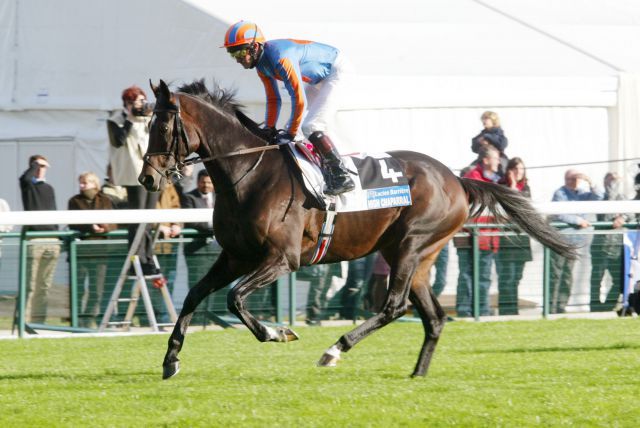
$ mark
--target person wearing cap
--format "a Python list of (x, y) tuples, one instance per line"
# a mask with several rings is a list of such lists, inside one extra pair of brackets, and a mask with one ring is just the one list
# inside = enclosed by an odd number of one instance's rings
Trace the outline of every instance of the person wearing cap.
[[(60, 253), (60, 241), (55, 237), (37, 237), (30, 239), (29, 252), (30, 261), (28, 277), (28, 296), (25, 311), (26, 322), (44, 323), (47, 315), (48, 298), (49, 292), (53, 284), (55, 270)], [(57, 210), (54, 189), (46, 180), (46, 173), (50, 166), (48, 161), (43, 155), (34, 155), (29, 158), (29, 167), (19, 178), (23, 206), (25, 211), (38, 211)], [(25, 231), (37, 231), (42, 232), (59, 230), (57, 225), (32, 225), (24, 227)]]
[(265, 126), (275, 132), (276, 124), (280, 113), (281, 99), (277, 81), (282, 81), (291, 99), (291, 114), (286, 124), (284, 133), (278, 133), (276, 138), (278, 143), (307, 138), (311, 142), (323, 161), (323, 173), (327, 181), (325, 192), (330, 195), (337, 195), (354, 189), (355, 185), (348, 173), (332, 140), (327, 134), (329, 125), (334, 119), (337, 109), (337, 95), (344, 83), (349, 68), (339, 50), (332, 46), (312, 41), (288, 39), (266, 40), (261, 31), (256, 24), (248, 21), (239, 21), (231, 26), (226, 33), (223, 46), (232, 57), (246, 69), (255, 69), (265, 88), (266, 100)]

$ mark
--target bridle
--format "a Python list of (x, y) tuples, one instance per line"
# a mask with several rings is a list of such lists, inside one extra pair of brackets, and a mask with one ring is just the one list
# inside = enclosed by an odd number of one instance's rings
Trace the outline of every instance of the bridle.
[[(193, 162), (185, 161), (180, 161), (181, 148), (179, 143), (183, 142), (186, 147), (185, 156), (189, 154), (189, 138), (184, 128), (180, 113), (180, 107), (179, 98), (175, 97), (175, 104), (163, 109), (154, 108), (153, 115), (160, 112), (174, 113), (174, 126), (173, 139), (168, 151), (162, 152), (148, 153), (144, 155), (143, 159), (144, 163), (148, 165), (161, 175), (174, 184), (183, 178), (182, 169)], [(151, 156), (163, 156), (173, 158), (174, 162), (173, 166), (161, 171), (150, 162)]]
[[(186, 166), (228, 157), (258, 152), (262, 152), (255, 164), (234, 184), (236, 184), (250, 172), (256, 168), (262, 159), (265, 151), (276, 149), (285, 144), (275, 144), (249, 148), (205, 158), (196, 157), (180, 161), (181, 150), (181, 142), (183, 142), (185, 147), (185, 158), (189, 153), (189, 139), (184, 127), (181, 114), (179, 98), (175, 97), (175, 104), (163, 109), (158, 108), (154, 108), (153, 115), (160, 112), (174, 113), (174, 126), (173, 139), (168, 151), (151, 153), (145, 154), (143, 158), (144, 163), (148, 165), (160, 175), (175, 184), (183, 178), (182, 170)], [(171, 157), (174, 161), (174, 165), (162, 171), (155, 167), (150, 161), (151, 156), (160, 156)]]

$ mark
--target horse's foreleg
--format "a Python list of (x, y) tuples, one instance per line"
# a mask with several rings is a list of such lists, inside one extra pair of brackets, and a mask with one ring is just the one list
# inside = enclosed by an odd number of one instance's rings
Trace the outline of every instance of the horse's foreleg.
[(186, 297), (180, 314), (168, 341), (168, 348), (163, 363), (163, 380), (171, 377), (178, 373), (179, 369), (179, 360), (177, 356), (183, 345), (187, 330), (194, 312), (200, 302), (209, 294), (224, 287), (232, 281), (241, 275), (241, 273), (235, 273), (230, 269), (228, 255), (223, 251), (207, 274), (190, 290)]
[(245, 302), (250, 294), (259, 289), (270, 284), (280, 276), (290, 271), (289, 264), (284, 256), (275, 256), (267, 259), (254, 271), (248, 275), (229, 292), (228, 297), (228, 309), (242, 321), (251, 331), (258, 340), (262, 342), (270, 341), (283, 342), (297, 340), (299, 337), (294, 331), (286, 327), (276, 329), (262, 324), (249, 312), (245, 306)]

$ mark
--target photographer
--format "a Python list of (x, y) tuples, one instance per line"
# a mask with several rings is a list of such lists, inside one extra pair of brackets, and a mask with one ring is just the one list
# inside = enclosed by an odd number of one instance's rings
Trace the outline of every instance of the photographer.
[[(158, 201), (158, 193), (148, 192), (138, 182), (138, 177), (143, 165), (143, 157), (146, 152), (149, 138), (148, 126), (153, 110), (153, 106), (147, 102), (146, 94), (142, 89), (136, 86), (131, 86), (122, 92), (123, 109), (114, 111), (107, 121), (107, 127), (110, 144), (110, 164), (112, 168), (113, 185), (122, 186), (127, 190), (128, 209), (154, 209)], [(151, 225), (149, 225), (144, 235), (137, 252), (145, 275), (150, 275), (158, 273), (153, 260)], [(131, 246), (137, 228), (136, 224), (130, 224), (128, 230), (128, 241)]]

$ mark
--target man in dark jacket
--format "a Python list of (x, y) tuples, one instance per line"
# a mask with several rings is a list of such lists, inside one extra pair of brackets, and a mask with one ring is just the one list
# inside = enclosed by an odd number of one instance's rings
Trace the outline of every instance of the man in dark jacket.
[[(46, 321), (48, 294), (53, 282), (57, 262), (60, 252), (60, 244), (57, 238), (43, 237), (30, 240), (29, 255), (31, 261), (27, 276), (29, 292), (26, 304), (26, 322), (43, 323)], [(24, 211), (35, 211), (56, 210), (55, 193), (53, 187), (46, 182), (46, 173), (50, 165), (45, 157), (41, 155), (34, 155), (29, 158), (29, 167), (21, 176), (19, 180)], [(58, 231), (58, 225), (34, 225), (25, 227), (25, 231)]]
[[(189, 288), (195, 286), (200, 279), (202, 279), (211, 267), (221, 250), (215, 241), (212, 220), (208, 222), (192, 223), (187, 223), (184, 227), (195, 229), (199, 232), (199, 235), (194, 237), (192, 242), (186, 243), (184, 249), (185, 259), (188, 269), (188, 280)], [(215, 200), (213, 184), (211, 179), (205, 170), (200, 170), (197, 176), (197, 188), (189, 192), (185, 193), (182, 202), (182, 208), (213, 208)], [(220, 299), (215, 299), (209, 296), (205, 308), (206, 311), (225, 312), (226, 300), (223, 295)]]

